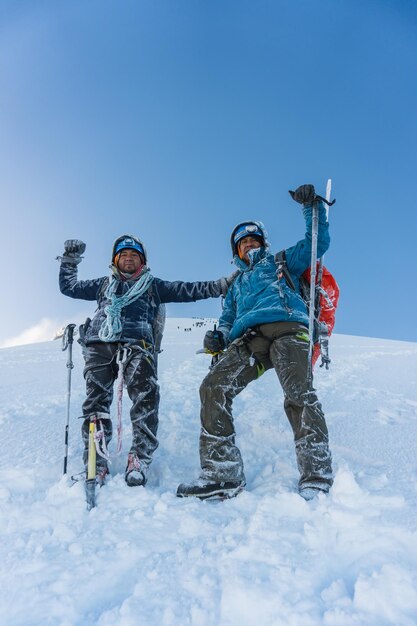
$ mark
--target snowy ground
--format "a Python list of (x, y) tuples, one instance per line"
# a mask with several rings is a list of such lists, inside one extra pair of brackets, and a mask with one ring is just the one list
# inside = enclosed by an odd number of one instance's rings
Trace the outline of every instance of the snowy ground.
[[(336, 476), (332, 493), (308, 504), (296, 494), (297, 476), (291, 432), (282, 408), (282, 393), (272, 371), (246, 389), (235, 403), (236, 428), (246, 467), (247, 490), (233, 500), (214, 503), (176, 499), (176, 484), (198, 475), (199, 385), (208, 368), (208, 357), (196, 354), (206, 328), (193, 327), (194, 320), (168, 320), (160, 363), (161, 400), (159, 442), (147, 488), (127, 488), (122, 477), (129, 443), (128, 397), (124, 399), (124, 450), (112, 464), (113, 476), (99, 494), (97, 509), (86, 512), (83, 487), (62, 476), (66, 396), (66, 358), (59, 341), (0, 350), (1, 376), (0, 425), (0, 534), (0, 622), (2, 626), (259, 626), (416, 626), (417, 618), (417, 344), (335, 335), (331, 341), (331, 371), (317, 370), (316, 383), (329, 425)], [(75, 346), (71, 411), (69, 473), (81, 471), (79, 425), (77, 418), (83, 397), (82, 361), (79, 346)]]

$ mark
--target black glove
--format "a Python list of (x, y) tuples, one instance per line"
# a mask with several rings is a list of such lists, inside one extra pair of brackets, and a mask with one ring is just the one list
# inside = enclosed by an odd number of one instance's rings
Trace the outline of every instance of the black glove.
[(211, 353), (217, 353), (222, 351), (225, 347), (225, 342), (224, 337), (222, 332), (217, 330), (211, 330), (206, 332), (204, 339), (203, 345), (205, 350)]
[(288, 191), (293, 199), (304, 206), (309, 205), (315, 202), (320, 201), (324, 202), (330, 206), (331, 206), (335, 203), (335, 199), (331, 202), (328, 201), (323, 197), (316, 194), (314, 186), (310, 184), (300, 185), (295, 191)]
[(300, 185), (295, 191), (289, 191), (292, 198), (297, 202), (304, 205), (313, 203), (316, 197), (314, 186), (310, 184)]
[(77, 264), (81, 262), (82, 256), (86, 248), (86, 244), (80, 240), (72, 239), (70, 240), (66, 240), (64, 244), (64, 252), (62, 257), (59, 257), (62, 263), (66, 263), (73, 264)]

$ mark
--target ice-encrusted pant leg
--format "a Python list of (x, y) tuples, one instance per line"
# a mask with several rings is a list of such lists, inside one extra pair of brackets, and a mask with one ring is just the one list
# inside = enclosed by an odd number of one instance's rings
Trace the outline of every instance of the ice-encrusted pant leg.
[(110, 409), (113, 397), (113, 386), (117, 373), (117, 367), (115, 364), (115, 356), (117, 349), (117, 344), (94, 343), (87, 346), (84, 350), (85, 365), (84, 372), (84, 376), (86, 383), (86, 398), (83, 404), (83, 414), (85, 418), (81, 427), (82, 438), (84, 443), (84, 448), (83, 459), (86, 463), (87, 456), (90, 416), (96, 416), (101, 423), (104, 433), (106, 445), (110, 443), (112, 436), (112, 424), (110, 418)]
[[(82, 437), (84, 445), (83, 457), (83, 461), (86, 466), (88, 458), (89, 434), (90, 419), (94, 416), (97, 420), (97, 429), (103, 429), (105, 443), (107, 447), (112, 438), (112, 423), (109, 415), (104, 413), (96, 413), (84, 419), (81, 429)], [(97, 466), (99, 467), (104, 465), (107, 466), (107, 461), (99, 455), (97, 455)]]
[(86, 383), (86, 391), (87, 395), (83, 405), (83, 415), (88, 416), (95, 413), (104, 413), (109, 414), (111, 405), (113, 398), (113, 388), (114, 382), (117, 376), (117, 366), (115, 362), (115, 357), (117, 350), (117, 344), (109, 343), (96, 343), (85, 347), (84, 354), (85, 361), (84, 376)]
[(315, 391), (310, 389), (307, 376), (308, 364), (308, 342), (294, 335), (281, 337), (273, 341), (270, 348), (270, 357), (283, 389), (285, 398), (284, 406), (286, 414), (293, 430), (294, 436), (297, 462), (300, 473), (299, 485), (316, 484), (326, 490), (332, 483), (332, 469), (328, 433), (324, 415)]
[(159, 386), (157, 380), (156, 367), (152, 354), (133, 348), (133, 353), (125, 368), (125, 382), (132, 405), (130, 413), (132, 425), (132, 441), (131, 452), (135, 452), (147, 465), (151, 462), (153, 452), (158, 446), (157, 436), (159, 399)]
[(206, 479), (218, 482), (225, 481), (237, 481), (244, 480), (244, 472), (243, 463), (240, 452), (235, 443), (235, 434), (232, 407), (233, 400), (249, 383), (257, 378), (258, 374), (256, 365), (250, 365), (249, 354), (246, 348), (232, 344), (210, 371), (203, 381), (200, 388), (201, 410), (201, 428), (199, 449), (202, 472), (202, 476)]

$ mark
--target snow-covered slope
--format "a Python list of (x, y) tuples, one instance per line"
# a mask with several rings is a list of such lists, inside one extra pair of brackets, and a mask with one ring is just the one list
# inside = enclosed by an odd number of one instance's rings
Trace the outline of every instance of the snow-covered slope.
[[(122, 455), (113, 461), (111, 480), (98, 494), (98, 507), (87, 513), (82, 485), (62, 476), (67, 376), (66, 356), (56, 342), (0, 350), (1, 391), (0, 410), (0, 532), (0, 623), (5, 626), (186, 626), (386, 626), (415, 626), (417, 619), (417, 344), (334, 335), (331, 344), (331, 371), (316, 370), (316, 384), (328, 421), (336, 475), (332, 493), (308, 504), (296, 494), (297, 475), (291, 431), (282, 408), (282, 394), (273, 371), (248, 387), (235, 402), (236, 429), (246, 468), (247, 490), (233, 500), (215, 503), (185, 500), (174, 497), (177, 484), (198, 475), (199, 385), (208, 368), (208, 357), (196, 354), (207, 327), (195, 328), (195, 320), (169, 319), (160, 360), (161, 394), (159, 444), (147, 488), (128, 488), (122, 479), (130, 437), (127, 396), (124, 400), (124, 443)], [(83, 397), (82, 356), (75, 346), (71, 409), (69, 473), (81, 471), (78, 415)]]

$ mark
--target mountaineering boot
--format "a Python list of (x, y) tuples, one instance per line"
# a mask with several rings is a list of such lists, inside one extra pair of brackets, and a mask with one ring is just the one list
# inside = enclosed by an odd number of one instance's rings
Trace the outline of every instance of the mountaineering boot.
[(200, 499), (228, 499), (236, 496), (245, 488), (245, 481), (234, 481), (212, 482), (202, 479), (200, 479), (195, 482), (190, 484), (181, 484), (178, 486), (176, 495), (179, 497), (196, 497)]
[(128, 460), (125, 472), (125, 480), (128, 486), (143, 486), (146, 484), (147, 480), (148, 465), (143, 461), (139, 459), (138, 455), (134, 452), (130, 452), (128, 456)]
[(96, 472), (96, 482), (100, 487), (104, 485), (106, 480), (107, 476), (111, 475), (110, 474), (107, 462), (105, 459), (99, 459), (101, 460), (97, 461)]
[(321, 493), (327, 494), (329, 491), (329, 485), (325, 483), (305, 483), (299, 487), (299, 495), (307, 501), (313, 500), (315, 498)]

